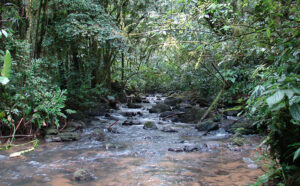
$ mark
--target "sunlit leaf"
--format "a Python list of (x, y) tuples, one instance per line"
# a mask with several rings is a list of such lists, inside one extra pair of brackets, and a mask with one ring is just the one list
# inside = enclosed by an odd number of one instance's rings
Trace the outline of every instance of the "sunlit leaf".
[(300, 104), (294, 104), (290, 107), (289, 111), (290, 109), (290, 113), (294, 119), (300, 121)]
[(295, 161), (298, 157), (299, 159), (300, 153), (300, 148), (298, 148), (294, 154), (293, 161)]
[(11, 55), (9, 51), (6, 51), (6, 54), (4, 58), (4, 65), (2, 70), (1, 73), (2, 76), (8, 78), (10, 77), (11, 68), (12, 58), (11, 60)]

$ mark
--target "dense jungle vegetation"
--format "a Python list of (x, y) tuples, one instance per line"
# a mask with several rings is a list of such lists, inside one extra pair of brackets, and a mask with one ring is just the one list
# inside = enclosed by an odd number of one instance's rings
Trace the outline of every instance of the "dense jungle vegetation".
[(188, 97), (208, 102), (209, 109), (226, 106), (238, 110), (244, 115), (253, 119), (253, 126), (266, 137), (263, 143), (269, 147), (269, 156), (274, 160), (270, 163), (269, 171), (258, 179), (258, 184), (277, 184), (296, 185), (300, 183), (300, 58), (299, 0), (137, 0), (0, 0), (0, 67), (1, 71), (0, 82), (0, 136), (12, 136), (8, 139), (24, 135), (38, 136), (43, 128), (53, 126), (62, 127), (66, 119), (73, 117), (75, 112), (82, 117), (89, 110), (97, 109), (101, 103), (114, 99), (124, 102), (128, 96), (140, 93), (168, 92), (172, 91)]

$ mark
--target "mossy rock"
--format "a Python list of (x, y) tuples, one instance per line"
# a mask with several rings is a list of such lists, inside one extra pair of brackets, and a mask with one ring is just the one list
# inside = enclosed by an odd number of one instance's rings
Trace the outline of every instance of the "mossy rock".
[(185, 112), (184, 114), (176, 116), (178, 117), (173, 121), (177, 122), (190, 123), (196, 123), (201, 119), (205, 112), (205, 110), (201, 108), (197, 107), (193, 107), (189, 108), (185, 108), (184, 112)]
[(158, 128), (154, 122), (148, 121), (149, 122), (145, 122), (143, 128), (143, 129), (150, 130), (154, 130), (158, 129)]
[(169, 97), (165, 99), (164, 102), (166, 104), (170, 106), (175, 106), (183, 101), (181, 98)]
[(169, 111), (171, 111), (171, 107), (169, 105), (162, 103), (158, 103), (160, 104), (155, 105), (150, 109), (149, 110), (150, 113), (159, 113)]
[(239, 133), (234, 134), (229, 141), (233, 144), (231, 145), (242, 146), (246, 143), (248, 143), (246, 139), (242, 136), (242, 134), (238, 132)]
[(59, 133), (58, 129), (54, 128), (50, 128), (46, 130), (46, 135), (57, 135)]
[(60, 137), (62, 141), (75, 141), (79, 139), (80, 137), (78, 133), (76, 132), (64, 132), (57, 135)]
[(229, 126), (227, 131), (233, 133), (240, 133), (244, 135), (252, 134), (256, 134), (257, 132), (256, 128), (254, 127), (256, 126), (253, 126), (251, 121), (243, 120), (240, 121)]
[(93, 136), (95, 140), (100, 141), (104, 141), (106, 136), (104, 132), (100, 129), (95, 129), (97, 130), (94, 130), (92, 134), (93, 135), (92, 138)]
[(210, 120), (206, 120), (208, 121), (201, 122), (201, 123), (196, 125), (195, 128), (199, 131), (210, 131), (217, 130), (219, 128), (218, 124)]
[(93, 178), (92, 174), (88, 171), (84, 169), (79, 169), (73, 173), (73, 180), (78, 181), (88, 181), (93, 180)]

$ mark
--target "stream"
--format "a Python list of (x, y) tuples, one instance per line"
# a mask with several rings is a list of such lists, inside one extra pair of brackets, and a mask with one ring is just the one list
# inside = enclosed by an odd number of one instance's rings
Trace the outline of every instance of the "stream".
[[(40, 142), (38, 148), (17, 158), (9, 158), (8, 156), (11, 150), (0, 152), (0, 185), (57, 185), (61, 186), (74, 185), (177, 185), (245, 185), (255, 182), (256, 178), (263, 173), (261, 169), (256, 167), (251, 159), (255, 159), (257, 153), (256, 149), (260, 139), (255, 135), (245, 137), (252, 142), (241, 147), (231, 145), (228, 141), (230, 135), (221, 129), (212, 132), (204, 136), (202, 132), (197, 131), (193, 124), (171, 122), (170, 120), (161, 120), (158, 113), (149, 113), (148, 109), (158, 102), (162, 102), (165, 98), (158, 95), (147, 96), (148, 103), (140, 103), (142, 108), (131, 109), (122, 104), (119, 109), (109, 113), (110, 117), (100, 116), (94, 117), (88, 126), (82, 130), (80, 140), (71, 142), (57, 143)], [(87, 170), (91, 176), (91, 180), (78, 182), (73, 179), (73, 173), (80, 168)], [(152, 121), (157, 124), (158, 130), (143, 130), (143, 122)], [(105, 132), (105, 140), (97, 140), (93, 138), (93, 133), (97, 128)], [(137, 125), (126, 126), (121, 124), (129, 118), (137, 123)], [(164, 132), (160, 130), (166, 126), (170, 126), (179, 132)], [(113, 127), (114, 131), (110, 132), (106, 128), (118, 121)], [(140, 113), (134, 116), (124, 116), (124, 113)]]

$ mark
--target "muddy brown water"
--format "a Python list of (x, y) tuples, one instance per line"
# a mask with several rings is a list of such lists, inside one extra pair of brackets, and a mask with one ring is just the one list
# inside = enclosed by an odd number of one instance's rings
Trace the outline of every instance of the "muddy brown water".
[[(156, 95), (147, 97), (150, 103), (143, 103), (141, 109), (130, 109), (123, 106), (117, 111), (111, 114), (111, 118), (95, 117), (90, 126), (82, 131), (80, 141), (64, 143), (47, 143), (41, 142), (39, 146), (35, 151), (27, 153), (18, 158), (7, 158), (10, 151), (0, 152), (0, 185), (42, 185), (47, 186), (89, 185), (93, 186), (100, 185), (210, 185), (247, 185), (255, 182), (258, 176), (263, 173), (261, 169), (249, 166), (248, 158), (255, 159), (257, 155), (256, 149), (260, 139), (256, 136), (248, 136), (247, 139), (250, 143), (241, 147), (231, 146), (228, 140), (228, 134), (221, 130), (217, 131), (206, 136), (196, 130), (192, 124), (176, 123), (169, 121), (161, 121), (157, 114), (151, 114), (147, 110), (158, 101)], [(140, 112), (144, 115), (130, 118), (140, 122), (153, 121), (158, 125), (158, 130), (145, 130), (142, 125), (124, 126), (120, 124), (127, 118), (121, 114), (125, 112)], [(80, 168), (88, 170), (94, 176), (92, 181), (73, 181), (73, 173)], [(95, 129), (104, 129), (106, 136), (106, 141), (97, 141), (90, 137)], [(191, 147), (203, 147), (200, 151), (192, 152), (176, 152), (168, 151), (169, 148), (176, 149), (182, 149), (186, 146)], [(167, 133), (159, 130), (166, 125), (170, 125), (179, 131), (178, 133)], [(117, 120), (120, 121), (114, 126), (120, 133), (110, 133), (105, 129)]]

